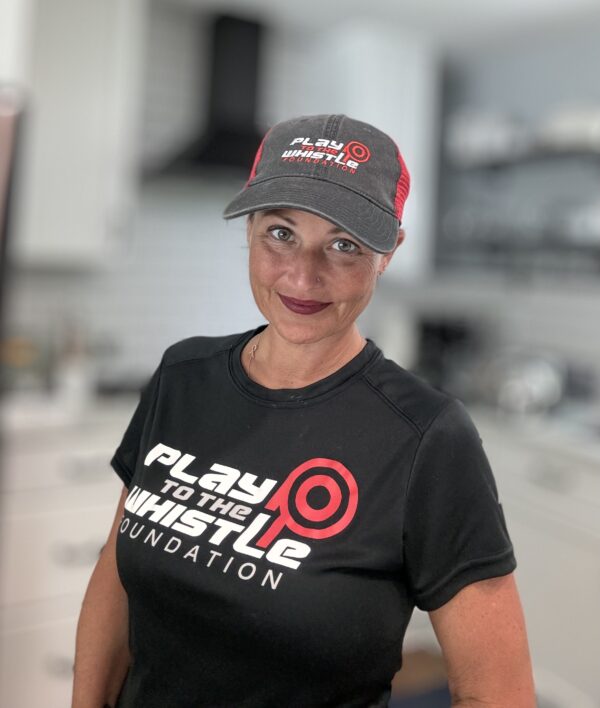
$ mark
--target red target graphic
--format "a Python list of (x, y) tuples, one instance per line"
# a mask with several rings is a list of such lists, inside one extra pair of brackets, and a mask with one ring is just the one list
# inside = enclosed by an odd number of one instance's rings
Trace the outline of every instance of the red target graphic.
[[(313, 458), (296, 467), (266, 504), (266, 508), (273, 511), (279, 511), (279, 515), (256, 543), (258, 547), (267, 548), (278, 535), (284, 527), (303, 537), (315, 539), (327, 538), (335, 535), (348, 526), (355, 514), (358, 502), (358, 488), (354, 476), (343, 464), (335, 460), (326, 458)], [(309, 494), (317, 488), (329, 498), (324, 506), (316, 507), (309, 501)]]
[(369, 148), (365, 145), (357, 141), (351, 141), (345, 146), (345, 150), (349, 157), (350, 158), (359, 163), (365, 162), (369, 160), (371, 156)]

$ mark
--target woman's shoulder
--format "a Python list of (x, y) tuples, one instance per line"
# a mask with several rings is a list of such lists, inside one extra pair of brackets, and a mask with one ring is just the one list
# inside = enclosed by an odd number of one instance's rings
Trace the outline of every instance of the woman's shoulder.
[(425, 379), (390, 359), (380, 356), (375, 366), (369, 368), (365, 376), (371, 388), (391, 407), (402, 417), (413, 426), (418, 434), (422, 435), (436, 417), (444, 410), (452, 411), (462, 408), (461, 402), (449, 392), (435, 387)]
[(212, 357), (228, 351), (236, 346), (242, 338), (249, 336), (253, 330), (249, 330), (244, 332), (218, 336), (209, 336), (197, 335), (184, 338), (173, 343), (165, 349), (162, 358), (163, 366), (168, 366), (186, 361), (197, 359), (204, 359)]

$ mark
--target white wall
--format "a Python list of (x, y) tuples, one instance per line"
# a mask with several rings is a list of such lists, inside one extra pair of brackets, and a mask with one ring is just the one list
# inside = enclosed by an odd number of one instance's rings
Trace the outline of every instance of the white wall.
[(435, 214), (438, 121), (439, 117), (439, 59), (434, 47), (425, 38), (414, 31), (403, 30), (399, 24), (364, 18), (342, 19), (338, 22), (306, 31), (293, 25), (277, 28), (268, 40), (263, 61), (263, 72), (261, 122), (268, 125), (293, 116), (315, 113), (343, 113), (371, 123), (388, 133), (397, 143), (411, 173), (411, 190), (403, 220), (407, 235), (405, 242), (388, 271), (389, 275), (403, 281), (420, 279), (430, 274)]
[(186, 146), (190, 140), (196, 137), (204, 124), (203, 99), (208, 89), (208, 29), (203, 20), (203, 15), (193, 9), (169, 4), (159, 0), (149, 0), (147, 4), (144, 81), (142, 103), (143, 107), (140, 131), (140, 160), (145, 168), (161, 166), (164, 160)]
[(29, 76), (31, 28), (33, 17), (34, 0), (0, 0), (0, 83), (8, 82), (23, 86), (27, 85)]

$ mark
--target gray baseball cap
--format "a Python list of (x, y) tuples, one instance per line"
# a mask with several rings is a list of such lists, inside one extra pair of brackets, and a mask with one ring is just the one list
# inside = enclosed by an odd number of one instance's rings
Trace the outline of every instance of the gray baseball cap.
[(404, 205), (410, 189), (410, 176), (398, 147), (388, 135), (369, 124), (339, 114), (304, 116), (278, 123), (267, 132), (256, 154), (250, 175), (244, 187), (225, 208), (223, 215), (226, 220), (260, 210), (294, 208), (310, 212), (325, 218), (375, 251), (382, 253), (393, 251), (396, 243)]

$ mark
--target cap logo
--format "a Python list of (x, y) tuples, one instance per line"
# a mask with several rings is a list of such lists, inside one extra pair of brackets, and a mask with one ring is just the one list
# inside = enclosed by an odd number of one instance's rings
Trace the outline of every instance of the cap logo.
[(314, 141), (307, 137), (296, 137), (288, 143), (290, 147), (282, 152), (281, 159), (285, 162), (305, 162), (313, 164), (319, 164), (340, 169), (354, 174), (361, 164), (368, 161), (372, 154), (367, 146), (355, 140), (345, 143), (329, 139), (321, 138)]

